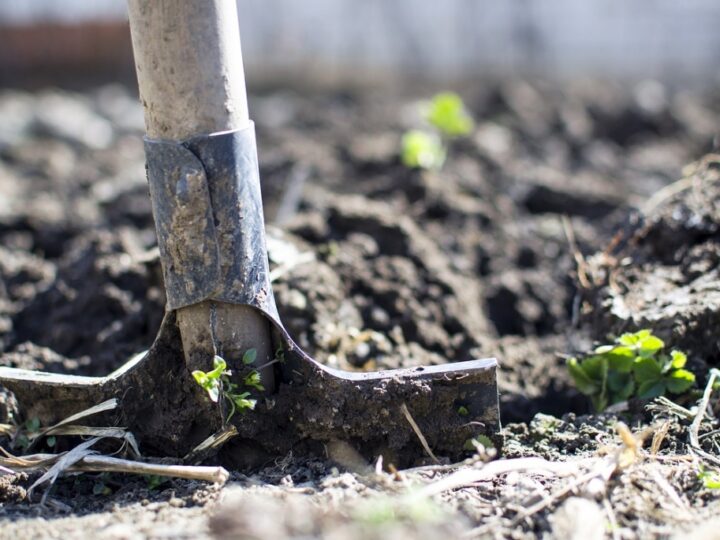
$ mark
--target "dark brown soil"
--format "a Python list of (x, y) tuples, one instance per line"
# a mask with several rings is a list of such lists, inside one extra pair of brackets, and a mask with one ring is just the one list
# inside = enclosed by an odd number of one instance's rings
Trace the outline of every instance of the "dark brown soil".
[[(587, 402), (571, 386), (562, 355), (586, 348), (593, 338), (640, 326), (651, 326), (693, 352), (692, 368), (716, 363), (718, 354), (716, 297), (718, 249), (716, 162), (708, 157), (678, 207), (665, 200), (643, 219), (635, 209), (681, 176), (681, 168), (711, 150), (720, 111), (717, 97), (676, 93), (643, 84), (631, 89), (595, 83), (557, 87), (515, 81), (466, 87), (463, 94), (478, 123), (472, 137), (452, 142), (448, 161), (440, 173), (405, 169), (397, 157), (402, 130), (417, 124), (414, 101), (433, 92), (341, 92), (304, 96), (286, 92), (261, 92), (250, 101), (259, 139), (261, 173), (275, 294), (285, 326), (303, 348), (330, 366), (359, 370), (425, 365), (494, 356), (501, 362), (500, 385), (503, 422), (524, 422), (508, 430), (507, 455), (578, 456), (598, 450), (598, 436), (613, 441), (611, 421), (565, 419), (547, 434), (536, 434), (544, 416), (589, 412)], [(163, 316), (164, 296), (148, 195), (143, 173), (142, 116), (133, 96), (121, 87), (107, 87), (79, 95), (57, 92), (0, 94), (0, 139), (0, 364), (91, 376), (105, 374), (151, 343)], [(286, 504), (290, 515), (275, 531), (242, 521), (214, 523), (211, 530), (220, 537), (241, 526), (249, 537), (330, 536), (348, 525), (348, 513), (334, 513), (339, 501), (383, 490), (331, 471), (332, 463), (288, 459), (240, 482), (251, 494), (254, 483), (263, 498), (247, 503), (261, 513)], [(53, 525), (58, 536), (110, 512), (121, 537), (134, 529), (115, 514), (141, 515), (153, 503), (139, 484), (113, 478), (112, 497), (92, 495), (93, 480), (62, 479), (54, 495), (58, 507), (42, 509), (19, 500), (30, 481), (19, 477), (0, 484), (0, 519), (73, 514)], [(172, 488), (160, 489), (155, 514), (197, 504), (182, 520), (201, 520), (188, 535), (210, 535), (206, 515), (217, 495), (200, 496), (193, 485), (173, 481)], [(417, 538), (459, 533), (487, 517), (467, 500), (453, 503), (459, 522), (439, 521), (425, 531), (410, 530)], [(327, 528), (292, 522), (293, 516), (314, 515), (294, 497), (307, 488), (322, 505), (340, 488), (348, 491), (327, 508)], [(576, 285), (577, 264), (567, 233), (573, 232), (581, 254), (610, 250), (582, 267), (592, 286)], [(546, 515), (513, 537), (556, 530)], [(33, 520), (25, 523), (26, 537), (42, 533)], [(496, 490), (478, 497), (511, 497)], [(631, 509), (620, 517), (632, 528)], [(152, 529), (142, 526), (135, 533), (152, 536)], [(516, 495), (533, 489), (519, 482)]]

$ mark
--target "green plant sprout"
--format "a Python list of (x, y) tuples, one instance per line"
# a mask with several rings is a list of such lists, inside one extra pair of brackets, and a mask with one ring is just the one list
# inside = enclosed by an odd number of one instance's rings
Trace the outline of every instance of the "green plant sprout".
[(464, 450), (472, 452), (473, 451), (477, 451), (477, 446), (479, 445), (483, 447), (487, 450), (494, 449), (494, 445), (492, 441), (488, 436), (484, 435), (477, 435), (476, 437), (467, 439), (464, 443), (463, 448)]
[(455, 137), (468, 135), (472, 130), (474, 126), (473, 120), (467, 111), (460, 96), (452, 92), (443, 92), (434, 96), (427, 107), (426, 114), (427, 121), (441, 132), (445, 137)]
[[(213, 402), (219, 403), (222, 396), (230, 408), (230, 411), (223, 423), (228, 423), (237, 411), (243, 412), (254, 409), (258, 401), (251, 398), (251, 393), (247, 391), (238, 392), (239, 385), (230, 381), (232, 373), (227, 367), (226, 361), (217, 354), (214, 358), (214, 368), (207, 372), (196, 370), (192, 372), (195, 381), (206, 391)], [(258, 370), (254, 370), (243, 380), (243, 385), (261, 391), (265, 390), (261, 382)], [(242, 361), (245, 366), (255, 362), (258, 353), (255, 349), (249, 349), (243, 356)]]
[(615, 340), (615, 344), (597, 347), (591, 354), (583, 358), (570, 358), (567, 364), (570, 374), (580, 392), (590, 397), (596, 411), (602, 411), (610, 405), (635, 397), (646, 399), (662, 396), (668, 392), (672, 394), (683, 394), (695, 383), (695, 375), (684, 368), (687, 358), (684, 353), (674, 350), (667, 354), (663, 353), (664, 343), (661, 339), (653, 335), (650, 330), (644, 329), (634, 333), (625, 333)]
[(703, 484), (704, 488), (715, 490), (720, 489), (720, 475), (716, 472), (708, 470), (702, 468), (698, 474), (698, 478)]
[(428, 103), (423, 106), (423, 116), (433, 130), (410, 130), (404, 133), (401, 143), (401, 160), (406, 167), (433, 170), (439, 169), (445, 161), (447, 154), (447, 140), (470, 134), (474, 127), (474, 121), (467, 111), (462, 100), (457, 94), (450, 92), (443, 92), (434, 96)]
[(147, 485), (148, 489), (152, 491), (156, 490), (164, 484), (169, 482), (169, 478), (157, 475), (147, 474), (148, 475), (143, 475)]
[(403, 164), (407, 167), (411, 168), (434, 169), (439, 169), (445, 161), (446, 155), (446, 150), (441, 140), (437, 135), (418, 130), (410, 130), (403, 135), (402, 140), (402, 152), (401, 156)]

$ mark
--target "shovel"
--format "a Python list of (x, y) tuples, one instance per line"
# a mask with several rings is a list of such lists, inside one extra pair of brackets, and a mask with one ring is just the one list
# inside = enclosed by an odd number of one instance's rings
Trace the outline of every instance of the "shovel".
[[(254, 127), (249, 119), (235, 0), (129, 0), (129, 17), (141, 99), (144, 109), (147, 134), (145, 141), (147, 172), (167, 297), (166, 315), (152, 347), (104, 378), (80, 377), (0, 367), (0, 384), (14, 393), (24, 415), (50, 425), (108, 399), (117, 398), (118, 408), (92, 418), (95, 425), (121, 425), (132, 431), (146, 454), (183, 457), (214, 434), (231, 432), (236, 437), (225, 447), (239, 466), (248, 466), (288, 453), (322, 455), (340, 442), (369, 460), (380, 455), (399, 466), (411, 464), (427, 456), (460, 459), (480, 436), (488, 437), (497, 445), (501, 443), (495, 358), (440, 365), (364, 373), (337, 371), (314, 361), (291, 340), (280, 319), (270, 287)], [(260, 378), (247, 392), (256, 405), (227, 419), (227, 403), (213, 399), (193, 378), (192, 371), (212, 371), (216, 355), (225, 359), (232, 373), (232, 384), (241, 387), (250, 374)]]

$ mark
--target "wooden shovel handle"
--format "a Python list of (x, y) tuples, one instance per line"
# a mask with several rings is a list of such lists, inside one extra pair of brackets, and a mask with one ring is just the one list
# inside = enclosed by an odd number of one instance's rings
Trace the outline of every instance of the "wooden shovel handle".
[[(236, 0), (128, 0), (129, 19), (141, 101), (143, 105), (147, 133), (150, 138), (180, 141), (198, 135), (245, 128), (249, 122), (247, 100), (239, 34)], [(178, 324), (181, 332), (186, 363), (190, 369), (210, 369), (214, 353), (221, 355), (232, 365), (249, 349), (256, 348), (258, 365), (267, 363), (272, 354), (269, 324), (263, 316), (250, 307), (207, 301), (178, 310)], [(270, 390), (273, 385), (271, 369), (262, 374), (264, 386)]]

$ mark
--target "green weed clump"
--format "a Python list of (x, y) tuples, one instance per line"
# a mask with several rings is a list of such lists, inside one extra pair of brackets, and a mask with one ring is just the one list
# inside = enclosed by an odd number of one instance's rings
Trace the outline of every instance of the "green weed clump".
[(580, 392), (590, 397), (596, 411), (602, 411), (610, 405), (636, 397), (646, 399), (672, 394), (681, 394), (689, 390), (695, 382), (695, 375), (684, 368), (687, 361), (686, 354), (673, 349), (669, 354), (663, 352), (665, 344), (661, 339), (653, 335), (650, 330), (644, 329), (634, 333), (625, 333), (615, 340), (614, 344), (597, 347), (592, 353), (583, 358), (569, 358), (567, 365), (571, 376)]
[(423, 106), (423, 116), (431, 129), (425, 130), (409, 130), (403, 135), (402, 140), (401, 158), (404, 165), (410, 168), (433, 169), (439, 169), (443, 164), (447, 155), (447, 144), (450, 139), (469, 135), (474, 127), (474, 121), (466, 109), (461, 98), (457, 94), (450, 92), (443, 92), (434, 96), (431, 101)]
[[(238, 391), (239, 385), (230, 381), (232, 373), (227, 367), (226, 361), (219, 356), (214, 356), (214, 369), (207, 372), (196, 370), (192, 372), (195, 381), (206, 391), (213, 402), (218, 403), (222, 397), (231, 409), (225, 420), (226, 424), (237, 411), (241, 412), (254, 409), (258, 400), (251, 399), (251, 393), (247, 391)], [(258, 370), (253, 370), (244, 379), (243, 386), (261, 391), (265, 390), (261, 382)], [(257, 354), (256, 349), (250, 349), (243, 356), (243, 365), (249, 365), (255, 362)]]

